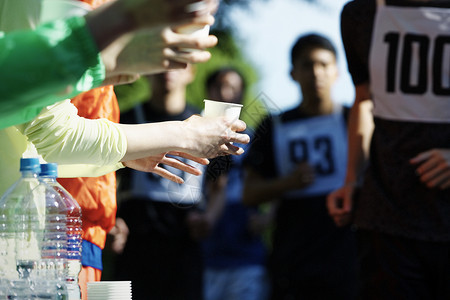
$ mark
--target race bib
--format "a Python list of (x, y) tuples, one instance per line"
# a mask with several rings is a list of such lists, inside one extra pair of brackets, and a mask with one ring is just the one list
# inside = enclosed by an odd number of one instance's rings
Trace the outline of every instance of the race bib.
[(315, 174), (315, 180), (313, 184), (303, 189), (292, 191), (285, 195), (287, 198), (296, 198), (304, 196), (312, 196), (324, 194), (343, 185), (346, 170), (347, 144), (345, 120), (340, 112), (339, 114), (296, 120), (284, 123), (280, 122), (279, 117), (274, 117), (274, 144), (276, 165), (279, 176), (284, 176), (292, 172), (300, 162), (307, 162), (314, 168)]

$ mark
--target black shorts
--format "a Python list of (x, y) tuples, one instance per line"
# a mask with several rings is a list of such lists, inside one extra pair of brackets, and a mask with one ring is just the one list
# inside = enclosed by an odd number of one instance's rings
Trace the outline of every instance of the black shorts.
[(357, 234), (359, 273), (359, 299), (364, 300), (391, 300), (439, 299), (446, 300), (450, 299), (450, 242), (430, 242), (414, 240), (366, 230), (359, 230)]
[(115, 268), (115, 280), (132, 280), (133, 299), (140, 300), (202, 300), (202, 268), (200, 244), (191, 238), (186, 224), (186, 216), (190, 208), (182, 208), (169, 203), (136, 199), (122, 204), (118, 212), (118, 216), (122, 217), (128, 225), (130, 232), (123, 253), (117, 257)]

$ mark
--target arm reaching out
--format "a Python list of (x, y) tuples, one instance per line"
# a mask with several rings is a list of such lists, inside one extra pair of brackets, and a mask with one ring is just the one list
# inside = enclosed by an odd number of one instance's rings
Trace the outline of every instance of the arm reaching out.
[(368, 84), (362, 84), (355, 87), (355, 101), (351, 109), (348, 130), (348, 156), (347, 173), (344, 186), (328, 195), (327, 202), (328, 212), (338, 226), (345, 226), (350, 222), (350, 218), (353, 207), (353, 202), (354, 190), (357, 184), (360, 175), (364, 167), (368, 157), (370, 142), (373, 130), (372, 109), (372, 103)]

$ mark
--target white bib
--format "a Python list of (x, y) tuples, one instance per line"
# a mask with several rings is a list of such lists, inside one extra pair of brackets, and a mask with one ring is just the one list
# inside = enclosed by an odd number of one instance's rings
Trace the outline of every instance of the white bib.
[(309, 163), (315, 170), (315, 180), (313, 184), (303, 189), (290, 192), (283, 196), (289, 198), (297, 198), (305, 196), (313, 196), (325, 194), (343, 185), (346, 169), (347, 144), (345, 120), (341, 112), (330, 115), (297, 120), (281, 123), (278, 116), (274, 116), (274, 151), (277, 171), (279, 176), (284, 176), (292, 172), (299, 163), (305, 161)]
[(386, 6), (383, 1), (378, 1), (370, 54), (370, 76), (372, 97), (374, 101), (374, 115), (385, 119), (392, 120), (422, 122), (450, 122), (450, 9), (427, 7), (406, 7)]
[[(163, 167), (172, 173), (184, 179), (184, 184), (179, 184), (167, 179), (163, 178), (158, 175), (133, 170), (131, 173), (132, 179), (132, 183), (130, 192), (133, 197), (138, 197), (149, 198), (155, 201), (168, 202), (173, 204), (188, 205), (198, 204), (203, 198), (203, 190), (202, 190), (204, 175), (196, 176), (172, 167), (165, 165)], [(134, 111), (136, 119), (138, 123), (146, 123), (143, 107), (141, 105), (136, 107)], [(181, 161), (186, 162), (205, 173), (206, 167), (198, 163), (177, 157)]]

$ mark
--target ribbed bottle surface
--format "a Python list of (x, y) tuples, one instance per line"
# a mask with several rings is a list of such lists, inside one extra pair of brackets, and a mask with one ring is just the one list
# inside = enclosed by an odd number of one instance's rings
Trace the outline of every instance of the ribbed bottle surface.
[(40, 228), (37, 208), (34, 202), (28, 203), (32, 198), (32, 191), (39, 185), (39, 181), (37, 177), (39, 170), (39, 161), (35, 159), (21, 159), (21, 178), (10, 187), (0, 199), (0, 277), (4, 283), (10, 280), (14, 280), (19, 279), (19, 276), (27, 276), (35, 266), (40, 257), (39, 245), (40, 233)]
[(78, 276), (81, 269), (81, 235), (82, 231), (81, 214), (81, 208), (74, 198), (56, 181), (57, 173), (57, 164), (46, 164), (41, 166), (42, 170), (40, 176), (43, 181), (54, 189), (60, 196), (66, 208), (66, 236), (67, 240), (66, 265), (65, 279), (69, 296), (69, 300), (77, 300), (81, 298), (78, 282)]
[(57, 192), (38, 177), (40, 170), (39, 160), (34, 158), (21, 159), (21, 177), (0, 199), (0, 299), (19, 299), (23, 300), (30, 299), (68, 299), (67, 290), (65, 282), (65, 275), (67, 267), (67, 210), (62, 199)]

